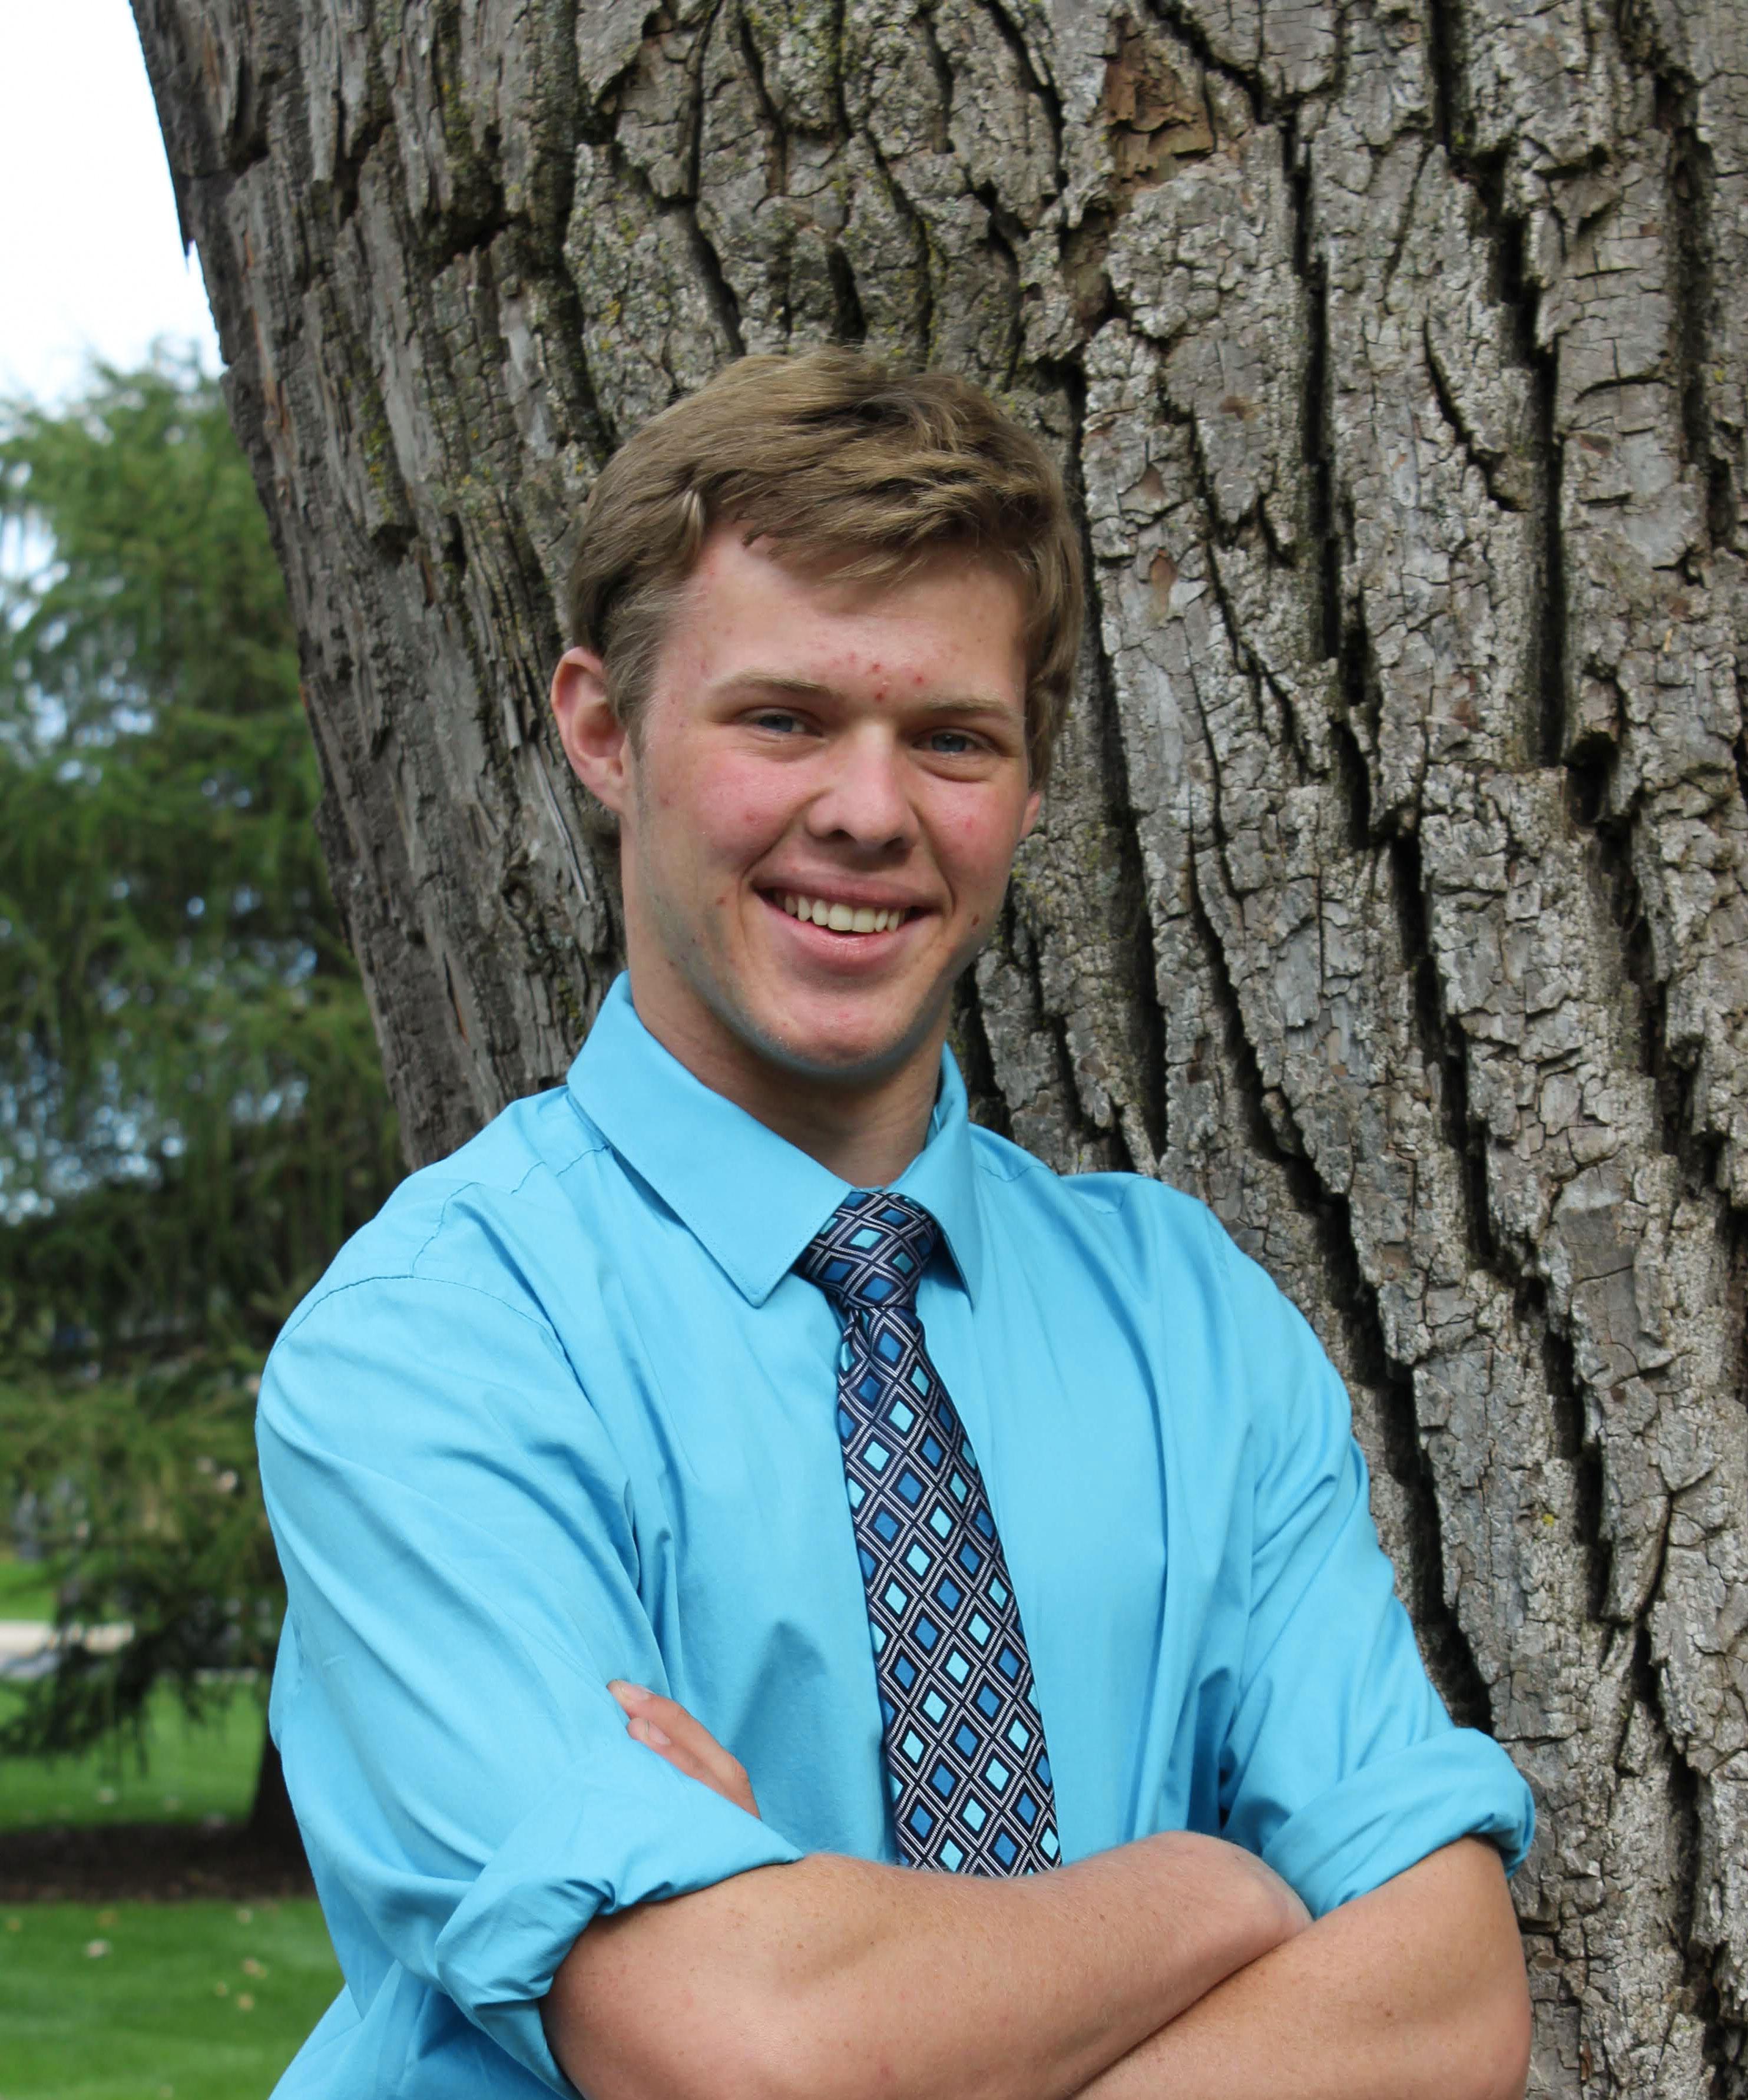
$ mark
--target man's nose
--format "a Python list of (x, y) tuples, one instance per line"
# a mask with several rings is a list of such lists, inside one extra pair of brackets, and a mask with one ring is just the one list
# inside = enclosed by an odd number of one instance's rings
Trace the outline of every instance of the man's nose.
[(817, 836), (846, 838), (868, 850), (908, 843), (917, 833), (917, 819), (909, 792), (905, 756), (896, 737), (882, 723), (870, 723), (834, 740), (826, 781), (808, 810), (808, 827)]

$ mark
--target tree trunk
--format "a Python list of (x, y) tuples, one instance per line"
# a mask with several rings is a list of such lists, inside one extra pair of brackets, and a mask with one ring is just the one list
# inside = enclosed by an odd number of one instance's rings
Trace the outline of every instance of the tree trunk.
[(1535, 1785), (1541, 1835), (1516, 1886), (1538, 2005), (1535, 2093), (1694, 2096), (1748, 2093), (1748, 1417), (1743, 1402), (1748, 1139), (1748, 826), (1741, 689), (1748, 646), (1748, 22), (1729, 0), (134, 0), (188, 233), (199, 245), (248, 443), (289, 578), (328, 789), (323, 828), (415, 1161), (449, 1149), (509, 1099), (561, 1075), (617, 964), (612, 854), (545, 726), (561, 576), (590, 480), (619, 437), (737, 352), (834, 337), (963, 370), (997, 390), (1055, 443), (1084, 504), (1096, 607), (1078, 705), (1047, 810), (958, 1018), (979, 1112), (1060, 1167), (1130, 1167), (1202, 1193), (1307, 1312), (1350, 1383), (1384, 1529), (1434, 1673), (1456, 1715), (1494, 1730)]

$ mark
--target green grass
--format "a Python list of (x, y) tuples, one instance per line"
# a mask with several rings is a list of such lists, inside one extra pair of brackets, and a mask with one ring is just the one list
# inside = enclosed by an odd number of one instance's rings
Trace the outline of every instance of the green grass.
[[(338, 1988), (341, 1977), (315, 1902), (261, 1900), (248, 1906), (220, 1903), (17, 1905), (0, 1914), (0, 2100), (264, 2100)], [(253, 1687), (239, 1684), (202, 1725), (191, 1726), (168, 1687), (153, 1695), (145, 1732), (146, 1767), (130, 1748), (54, 1760), (7, 1759), (0, 1769), (0, 1829), (244, 1816), (252, 1798), (265, 1717)], [(49, 1620), (54, 1594), (30, 1564), (0, 1556), (0, 1618)], [(0, 1684), (0, 1722), (18, 1709), (20, 1692)]]
[(48, 1621), (55, 1617), (55, 1590), (42, 1573), (41, 1564), (20, 1560), (9, 1555), (0, 1555), (0, 1619)]
[(156, 1905), (29, 1904), (0, 1913), (0, 2100), (263, 2100), (339, 1986), (339, 1975), (316, 1904), (306, 1900), (234, 1904), (214, 1902)]
[[(140, 1821), (189, 1821), (219, 1815), (235, 1820), (246, 1815), (252, 1801), (264, 1727), (263, 1706), (253, 1685), (239, 1684), (203, 1723), (190, 1724), (170, 1687), (159, 1688), (150, 1701), (145, 1735), (146, 1764), (143, 1771), (137, 1751), (126, 1745), (56, 1759), (7, 1758), (0, 1767), (0, 1829)], [(10, 1718), (23, 1701), (18, 1688), (0, 1685), (0, 1723)], [(11, 2098), (0, 2085), (0, 2100)]]

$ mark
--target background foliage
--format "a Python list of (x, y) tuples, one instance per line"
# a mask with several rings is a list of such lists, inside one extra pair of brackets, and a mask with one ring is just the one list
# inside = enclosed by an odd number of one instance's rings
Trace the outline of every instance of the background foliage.
[(266, 1665), (284, 1603), (255, 1474), (250, 1419), (260, 1365), (281, 1321), (348, 1232), (380, 1207), (397, 1174), (395, 1139), (368, 1012), (310, 824), (319, 782), (300, 701), (295, 640), (262, 515), (214, 382), (164, 351), (140, 372), (97, 368), (82, 398), (63, 411), (12, 404), (0, 419), (0, 1493), (24, 1544), (48, 1557), (64, 1626), (122, 1619), (134, 1635), (112, 1653), (77, 1643), (0, 1736), (0, 1749), (77, 1748), (137, 1721), (154, 1682), (171, 1681), (198, 1710), (208, 1670)]

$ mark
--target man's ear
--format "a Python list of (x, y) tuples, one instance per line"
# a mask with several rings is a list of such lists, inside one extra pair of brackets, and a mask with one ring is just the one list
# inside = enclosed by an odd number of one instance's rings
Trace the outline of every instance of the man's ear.
[(1032, 834), (1040, 813), (1044, 789), (1041, 786), (1033, 788), (1028, 796), (1019, 836), (1021, 842)]
[(582, 782), (608, 810), (621, 814), (631, 795), (627, 770), (629, 741), (626, 728), (610, 705), (602, 660), (591, 651), (577, 646), (566, 651), (555, 669), (551, 686), (551, 702), (561, 741), (571, 768)]

